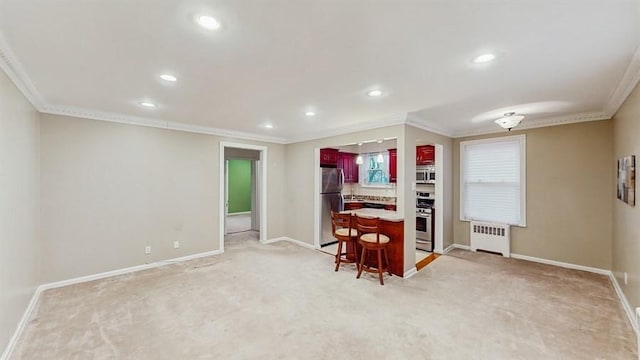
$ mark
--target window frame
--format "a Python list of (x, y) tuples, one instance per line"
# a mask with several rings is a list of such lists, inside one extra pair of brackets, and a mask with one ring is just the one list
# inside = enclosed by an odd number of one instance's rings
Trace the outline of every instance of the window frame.
[(393, 184), (389, 182), (382, 184), (377, 184), (365, 183), (368, 176), (369, 169), (367, 169), (367, 159), (369, 156), (374, 157), (378, 155), (376, 154), (382, 153), (385, 161), (383, 162), (385, 163), (384, 174), (388, 181), (390, 176), (389, 169), (389, 154), (388, 150), (379, 152), (375, 152), (362, 153), (361, 156), (363, 156), (363, 164), (359, 166), (359, 186), (367, 188), (393, 188)]
[(468, 145), (473, 145), (490, 143), (511, 142), (515, 140), (519, 142), (520, 150), (520, 213), (521, 215), (519, 224), (508, 224), (512, 226), (527, 227), (526, 201), (527, 197), (526, 185), (527, 181), (526, 173), (526, 134), (515, 135), (465, 141), (461, 141), (459, 149), (460, 156), (460, 160), (458, 165), (459, 169), (459, 217), (460, 221), (488, 221), (477, 219), (467, 218), (464, 205), (466, 193), (465, 178), (466, 151), (465, 148)]

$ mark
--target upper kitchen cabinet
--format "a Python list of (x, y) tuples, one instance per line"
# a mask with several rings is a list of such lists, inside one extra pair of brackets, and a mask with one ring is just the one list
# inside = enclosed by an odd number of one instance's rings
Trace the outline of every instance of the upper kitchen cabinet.
[(430, 145), (425, 145), (421, 146), (416, 146), (416, 166), (430, 165), (434, 165), (435, 154), (435, 150), (434, 146)]
[(332, 167), (334, 168), (338, 166), (339, 154), (339, 150), (330, 148), (321, 148), (320, 151), (320, 167)]
[(397, 181), (397, 149), (389, 149), (389, 182), (392, 183), (396, 183)]
[(343, 169), (345, 183), (358, 183), (359, 179), (359, 169), (356, 163), (357, 154), (345, 152), (340, 152), (339, 154), (337, 167)]

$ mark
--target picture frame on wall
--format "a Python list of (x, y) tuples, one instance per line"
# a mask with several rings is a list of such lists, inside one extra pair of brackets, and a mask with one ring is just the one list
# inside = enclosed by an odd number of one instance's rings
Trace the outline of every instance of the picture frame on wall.
[(626, 203), (632, 206), (635, 206), (635, 155), (631, 155), (618, 159), (617, 189), (617, 198)]

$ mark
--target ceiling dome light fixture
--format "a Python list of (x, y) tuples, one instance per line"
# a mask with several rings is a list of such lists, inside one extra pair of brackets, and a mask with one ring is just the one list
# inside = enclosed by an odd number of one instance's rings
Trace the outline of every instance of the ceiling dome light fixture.
[(366, 93), (370, 97), (379, 97), (383, 94), (381, 90), (377, 89), (376, 90), (372, 90)]
[(520, 124), (520, 122), (524, 119), (524, 115), (518, 115), (517, 116), (515, 112), (509, 112), (504, 114), (504, 117), (495, 120), (495, 123), (502, 127), (503, 128), (508, 130), (509, 132), (514, 127)]
[(160, 75), (160, 77), (161, 79), (169, 82), (176, 82), (177, 80), (178, 79), (174, 76), (169, 74), (164, 74)]
[(473, 62), (476, 63), (486, 63), (494, 60), (496, 56), (495, 55), (490, 53), (486, 53), (478, 56), (473, 59)]
[(214, 18), (212, 16), (206, 15), (201, 15), (196, 18), (196, 22), (201, 26), (206, 29), (211, 30), (216, 30), (220, 28), (221, 26), (219, 22)]

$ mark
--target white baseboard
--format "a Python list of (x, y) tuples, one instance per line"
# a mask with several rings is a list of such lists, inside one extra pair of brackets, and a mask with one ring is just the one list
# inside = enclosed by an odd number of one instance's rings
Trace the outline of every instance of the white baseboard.
[(403, 275), (403, 279), (407, 279), (417, 274), (417, 269), (415, 266), (407, 270)]
[(70, 279), (61, 281), (44, 284), (39, 287), (43, 290), (56, 288), (106, 278), (130, 273), (155, 268), (174, 263), (182, 262), (208, 256), (217, 255), (223, 253), (219, 250), (215, 250), (206, 252), (189, 255), (182, 257), (171, 259), (140, 265), (115, 270), (89, 275)]
[(320, 248), (318, 248), (311, 244), (294, 239), (287, 237), (280, 237), (271, 239), (265, 240), (260, 242), (263, 244), (269, 244), (281, 241), (287, 241), (298, 245), (307, 248), (315, 250)]
[(517, 259), (529, 261), (551, 265), (572, 269), (590, 272), (603, 275), (609, 275), (612, 271), (603, 269), (574, 264), (540, 258), (529, 256), (513, 253), (511, 253), (511, 257)]
[(28, 305), (24, 312), (22, 317), (18, 325), (4, 351), (0, 356), (0, 360), (8, 360), (11, 356), (20, 337), (26, 325), (30, 319), (32, 314), (39, 299), (42, 289), (39, 287), (37, 287), (34, 292)]
[[(604, 269), (574, 264), (540, 258), (513, 253), (511, 253), (511, 258), (540, 263), (572, 269), (590, 272), (602, 275), (608, 276), (621, 303), (636, 335), (637, 338), (640, 339), (640, 308), (637, 308), (635, 314), (632, 309), (617, 280), (612, 271)], [(464, 245), (454, 244), (456, 249), (457, 248), (469, 250), (469, 246)], [(640, 340), (638, 345), (640, 351)]]
[(470, 252), (470, 246), (468, 245), (456, 244), (451, 245), (455, 248), (465, 250), (469, 250)]
[(4, 351), (0, 357), (0, 360), (8, 360), (14, 350), (15, 346), (31, 316), (40, 297), (41, 293), (47, 290), (81, 283), (115, 276), (159, 267), (170, 264), (191, 260), (208, 256), (217, 255), (223, 253), (219, 250), (214, 250), (206, 252), (189, 255), (182, 257), (160, 261), (152, 263), (125, 268), (96, 274), (79, 277), (61, 281), (43, 284), (37, 287), (26, 310), (25, 311), (13, 335)]
[(444, 249), (442, 253), (443, 255), (448, 253), (449, 252), (454, 249), (456, 244), (452, 244), (450, 245), (446, 248)]
[(610, 270), (608, 275), (610, 280), (619, 299), (636, 334), (636, 337), (640, 337), (640, 330), (638, 322), (638, 316), (635, 314), (640, 314), (640, 308), (636, 308), (636, 313), (633, 311), (616, 278)]

